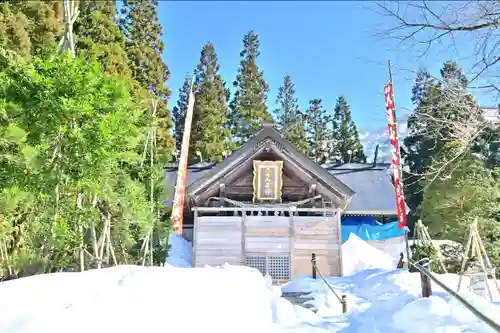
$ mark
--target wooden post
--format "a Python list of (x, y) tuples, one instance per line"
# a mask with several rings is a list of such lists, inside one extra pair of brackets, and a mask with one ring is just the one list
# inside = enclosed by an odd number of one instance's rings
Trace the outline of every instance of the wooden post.
[(421, 283), (422, 291), (422, 297), (427, 298), (431, 296), (432, 296), (432, 292), (431, 281), (428, 276), (427, 277), (424, 273), (420, 272)]
[(404, 268), (404, 255), (402, 251), (400, 254), (400, 259), (397, 265), (397, 268), (400, 269)]
[[(225, 183), (221, 183), (220, 185), (219, 183), (219, 203), (218, 201), (219, 207), (223, 207), (225, 203), (224, 199), (226, 195), (226, 190)], [(226, 211), (219, 211), (217, 214), (217, 215), (222, 216), (226, 216), (228, 215)]]
[(315, 280), (317, 276), (316, 265), (316, 254), (314, 253), (312, 253), (312, 264), (313, 262), (312, 269), (312, 276)]
[(472, 244), (473, 229), (471, 224), (470, 229), (469, 236), (464, 250), (462, 263), (461, 266), (459, 273), (459, 277), (457, 289), (457, 292), (460, 292), (461, 283), (462, 283), (463, 276), (465, 273), (467, 263), (469, 259), (469, 254), (470, 248)]
[(246, 239), (246, 211), (242, 209), (241, 214), (241, 263), (242, 265), (246, 265), (246, 243), (245, 245)]
[(342, 295), (341, 297), (342, 311), (343, 313), (347, 313), (348, 312), (347, 297), (346, 295)]
[[(410, 273), (411, 271), (411, 265), (409, 264), (410, 256), (409, 238), (408, 231), (408, 227), (405, 232), (404, 238), (405, 242), (406, 256), (407, 264), (407, 268)], [(404, 267), (404, 262), (403, 264), (403, 269)]]
[[(422, 297), (427, 298), (431, 296), (432, 296), (432, 287), (430, 278), (422, 272), (420, 272), (421, 285), (422, 291)], [(428, 266), (429, 268), (429, 262), (425, 262), (427, 263), (423, 263), (422, 266), (427, 269)]]

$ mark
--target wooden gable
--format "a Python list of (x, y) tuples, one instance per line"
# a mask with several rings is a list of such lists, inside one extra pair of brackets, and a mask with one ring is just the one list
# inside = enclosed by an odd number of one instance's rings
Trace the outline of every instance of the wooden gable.
[[(282, 176), (283, 185), (282, 190), (282, 196), (284, 201), (298, 201), (307, 198), (309, 192), (310, 184), (300, 180), (291, 172), (285, 169)], [(253, 194), (253, 178), (254, 176), (252, 172), (247, 172), (232, 183), (225, 185), (225, 193), (228, 198), (233, 198), (236, 200), (245, 200), (245, 198), (250, 198)]]
[(198, 205), (210, 197), (218, 195), (222, 185), (226, 191), (246, 191), (251, 190), (253, 160), (281, 160), (284, 164), (283, 170), (284, 174), (284, 189), (288, 189), (284, 196), (290, 196), (290, 201), (307, 194), (313, 184), (317, 191), (343, 209), (355, 192), (320, 166), (309, 159), (281, 136), (273, 127), (267, 124), (253, 137), (239, 149), (188, 187), (187, 192), (191, 201)]

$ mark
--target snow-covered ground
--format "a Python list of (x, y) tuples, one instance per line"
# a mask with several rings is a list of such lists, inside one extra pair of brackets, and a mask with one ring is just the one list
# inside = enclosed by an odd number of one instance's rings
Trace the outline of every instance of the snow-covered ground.
[[(341, 306), (322, 281), (304, 277), (282, 286), (274, 286), (257, 271), (251, 268), (225, 265), (217, 268), (187, 268), (191, 255), (188, 243), (177, 237), (166, 267), (122, 266), (79, 273), (60, 273), (35, 276), (0, 283), (0, 333), (155, 333), (160, 332), (317, 333), (335, 332), (348, 333), (423, 333), (494, 332), (437, 286), (433, 286), (434, 296), (427, 299), (420, 298), (420, 282), (418, 274), (400, 270), (369, 268), (348, 277), (328, 278), (335, 290), (348, 296), (350, 313), (341, 315)], [(313, 298), (312, 302), (319, 311), (315, 313), (290, 303), (280, 296), (282, 291), (308, 291)], [(490, 318), (500, 321), (500, 306), (464, 292), (465, 296)], [(441, 281), (455, 288), (457, 281), (457, 275), (441, 275)], [(465, 281), (464, 291), (469, 281)]]

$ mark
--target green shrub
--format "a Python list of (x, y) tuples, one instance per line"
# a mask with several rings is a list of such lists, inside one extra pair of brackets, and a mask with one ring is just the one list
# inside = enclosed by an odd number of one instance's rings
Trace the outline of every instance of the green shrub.
[(441, 255), (442, 260), (448, 273), (458, 273), (460, 270), (463, 258), (463, 254), (464, 248), (461, 244), (453, 242), (454, 243), (447, 243), (439, 245), (439, 251)]
[[(421, 259), (428, 258), (431, 262), (430, 266), (430, 270), (434, 272), (440, 272), (438, 252), (436, 248), (431, 245), (422, 245), (412, 244), (410, 247), (412, 260), (418, 263)], [(410, 272), (419, 272), (414, 266), (410, 267)]]

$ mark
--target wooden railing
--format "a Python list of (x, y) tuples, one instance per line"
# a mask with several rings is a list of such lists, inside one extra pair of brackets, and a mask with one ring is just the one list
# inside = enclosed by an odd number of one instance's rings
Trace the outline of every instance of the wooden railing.
[(337, 208), (314, 208), (292, 207), (193, 207), (192, 210), (196, 212), (220, 212), (218, 211), (237, 212), (244, 211), (253, 212), (258, 211), (263, 212), (270, 211), (275, 212), (273, 211), (300, 212), (312, 212), (317, 213), (336, 212), (340, 210)]
[(346, 295), (339, 296), (337, 293), (321, 272), (317, 266), (316, 261), (316, 256), (314, 252), (311, 259), (313, 278), (316, 278), (316, 274), (317, 272), (327, 287), (335, 296), (341, 305), (342, 307), (342, 312), (347, 314), (348, 310), (347, 303), (347, 299)]
[[(409, 264), (416, 268), (420, 272), (422, 284), (422, 293), (423, 297), (430, 297), (432, 294), (431, 284), (430, 281), (432, 281), (448, 293), (481, 320), (491, 328), (497, 332), (500, 332), (500, 325), (484, 314), (477, 309), (456, 292), (444, 284), (425, 267), (419, 263), (412, 260), (408, 259)], [(427, 265), (430, 263), (427, 259)]]

